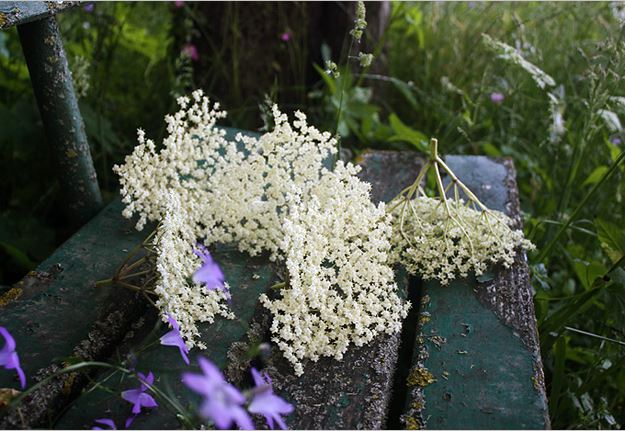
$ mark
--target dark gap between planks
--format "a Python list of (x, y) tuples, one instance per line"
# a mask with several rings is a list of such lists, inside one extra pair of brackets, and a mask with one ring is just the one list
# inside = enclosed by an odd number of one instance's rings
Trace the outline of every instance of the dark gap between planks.
[(420, 330), (419, 325), (419, 315), (421, 311), (421, 301), (423, 294), (423, 281), (417, 277), (409, 276), (407, 298), (412, 305), (405, 320), (402, 324), (402, 328), (398, 358), (394, 375), (391, 400), (389, 404), (386, 422), (386, 429), (403, 429), (404, 425), (401, 422), (401, 416), (404, 412), (408, 394), (407, 379), (412, 365), (413, 353), (416, 346), (417, 332)]

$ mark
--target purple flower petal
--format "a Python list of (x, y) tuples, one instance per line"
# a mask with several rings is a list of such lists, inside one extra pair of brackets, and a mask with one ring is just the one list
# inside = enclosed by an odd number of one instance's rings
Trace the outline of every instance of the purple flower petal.
[(173, 346), (178, 347), (181, 355), (186, 364), (189, 365), (188, 355), (189, 350), (181, 335), (179, 330), (179, 326), (177, 322), (172, 316), (168, 314), (168, 320), (171, 326), (172, 326), (172, 330), (167, 333), (160, 338), (160, 345)]
[(0, 366), (2, 366), (6, 369), (15, 369), (18, 375), (22, 389), (26, 387), (26, 377), (24, 372), (20, 365), (19, 356), (15, 350), (16, 346), (15, 340), (6, 328), (0, 326), (0, 333), (4, 339), (5, 343), (3, 347), (0, 351)]
[(124, 427), (127, 429), (131, 426), (135, 419), (136, 419), (137, 415), (133, 415), (129, 417), (128, 417), (125, 422)]
[(154, 398), (149, 394), (145, 393), (152, 385), (155, 377), (151, 371), (147, 376), (141, 373), (137, 373), (140, 383), (140, 388), (123, 391), (121, 395), (123, 399), (133, 404), (132, 412), (135, 416), (140, 413), (142, 407), (149, 408), (157, 407), (158, 405)]
[(226, 429), (230, 427), (233, 422), (241, 429), (254, 429), (253, 424), (250, 417), (242, 407), (246, 400), (239, 390), (226, 381), (221, 372), (213, 363), (203, 357), (199, 357), (198, 361), (203, 374), (183, 373), (183, 381), (188, 388), (202, 395), (204, 399), (198, 413), (203, 417), (211, 420), (217, 428)]
[[(116, 425), (112, 419), (107, 418), (103, 418), (101, 419), (95, 419), (94, 422), (109, 427), (108, 429), (114, 430), (118, 430), (117, 429)], [(103, 428), (96, 426), (92, 427), (92, 430), (102, 430), (107, 428)]]
[(213, 290), (219, 289), (227, 293), (224, 285), (225, 277), (219, 265), (214, 261), (207, 248), (201, 244), (198, 244), (198, 249), (194, 249), (195, 254), (202, 259), (202, 266), (193, 274), (192, 278), (194, 282), (204, 284), (208, 290)]
[(254, 368), (251, 369), (253, 379), (256, 385), (255, 394), (248, 408), (249, 413), (264, 415), (269, 427), (274, 430), (274, 421), (278, 424), (281, 429), (287, 429), (286, 425), (281, 415), (286, 415), (290, 413), (294, 410), (293, 406), (280, 397), (274, 394), (269, 375), (266, 372), (262, 374)]
[(490, 96), (491, 102), (493, 102), (495, 104), (501, 104), (504, 100), (505, 96), (501, 93), (497, 92), (493, 92)]

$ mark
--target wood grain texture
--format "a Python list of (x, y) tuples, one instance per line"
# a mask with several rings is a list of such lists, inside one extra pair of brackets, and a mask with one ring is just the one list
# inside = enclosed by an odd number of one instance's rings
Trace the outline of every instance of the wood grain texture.
[(29, 73), (45, 131), (46, 138), (61, 188), (61, 198), (64, 204), (63, 212), (73, 227), (78, 228), (92, 218), (102, 207), (102, 199), (85, 131), (84, 123), (79, 109), (67, 60), (56, 19), (52, 16), (23, 24), (17, 27)]
[[(547, 403), (528, 268), (525, 255), (518, 253), (514, 266), (508, 269), (493, 268), (493, 280), (481, 283), (473, 278), (455, 281), (445, 288), (434, 282), (424, 283), (420, 332), (417, 347), (413, 353), (412, 386), (403, 419), (406, 428), (454, 429), (460, 428), (483, 429), (532, 429), (549, 428)], [(478, 197), (487, 207), (504, 212), (512, 218), (517, 228), (521, 228), (520, 211), (513, 164), (510, 160), (496, 160), (475, 156), (464, 157), (452, 156), (447, 158), (447, 163), (456, 174)]]
[(61, 2), (53, 1), (0, 1), (0, 29), (5, 29), (14, 26), (46, 18), (73, 7), (80, 3), (77, 1), (65, 1)]
[[(106, 358), (129, 330), (131, 320), (145, 310), (145, 304), (129, 292), (115, 288), (94, 288), (95, 282), (112, 276), (134, 246), (142, 241), (148, 232), (136, 232), (131, 221), (121, 218), (122, 203), (117, 199), (58, 249), (34, 271), (12, 288), (20, 294), (15, 295), (0, 308), (0, 326), (6, 327), (14, 336), (22, 365), (27, 377), (29, 386), (60, 369), (69, 357), (78, 360), (97, 360)], [(0, 428), (33, 427), (45, 420), (50, 410), (62, 405), (76, 387), (80, 387), (81, 381), (75, 374), (62, 376), (45, 385), (26, 400), (21, 409), (12, 411), (8, 416), (0, 417)], [(17, 388), (15, 373), (0, 372), (0, 386)]]
[[(305, 374), (299, 377), (294, 375), (292, 367), (276, 348), (262, 361), (273, 380), (275, 391), (295, 405), (296, 411), (285, 419), (289, 427), (295, 429), (378, 429), (384, 427), (391, 394), (400, 334), (380, 336), (373, 343), (359, 348), (351, 345), (341, 362), (330, 358), (304, 362)], [(258, 301), (258, 296), (279, 279), (282, 268), (271, 265), (267, 259), (252, 259), (242, 254), (222, 253), (216, 251), (216, 260), (223, 266), (226, 277), (232, 287), (233, 299), (232, 309), (239, 318), (239, 323), (222, 319), (211, 325), (205, 325), (202, 331), (202, 340), (210, 347), (204, 352), (193, 352), (206, 356), (222, 369), (227, 369), (231, 381), (241, 388), (249, 384), (250, 350), (260, 342), (269, 341), (270, 316)], [(101, 389), (84, 394), (63, 416), (55, 427), (72, 428), (89, 426), (94, 418), (101, 417), (103, 410), (119, 424), (129, 415), (129, 404)], [(156, 384), (165, 386), (181, 404), (197, 407), (199, 399), (180, 384), (181, 361), (176, 349), (160, 347), (139, 358), (137, 369), (143, 372), (154, 371), (157, 377)], [(381, 165), (375, 152), (364, 156), (361, 178), (372, 182), (374, 200), (395, 196), (396, 190), (388, 186), (389, 170), (402, 177), (394, 186), (398, 192), (402, 182), (409, 181), (412, 173), (397, 169), (390, 165)], [(137, 419), (132, 425), (141, 429), (158, 428), (175, 428), (181, 426), (172, 412), (160, 407)], [(132, 386), (132, 382), (125, 381), (120, 384), (108, 385), (108, 389), (119, 392)], [(407, 279), (400, 275), (398, 282), (401, 294), (405, 295)], [(148, 342), (144, 339), (131, 341), (137, 344), (125, 350), (135, 350)], [(256, 425), (263, 427), (260, 420)], [(235, 131), (229, 130), (231, 137)]]

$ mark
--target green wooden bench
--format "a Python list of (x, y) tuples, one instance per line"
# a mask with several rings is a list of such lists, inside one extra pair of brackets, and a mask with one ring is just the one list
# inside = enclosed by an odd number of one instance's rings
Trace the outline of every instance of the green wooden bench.
[[(265, 352), (259, 359), (273, 379), (275, 391), (295, 405), (295, 411), (285, 420), (294, 429), (427, 428), (549, 428), (549, 420), (526, 256), (519, 254), (512, 269), (494, 269), (492, 279), (458, 281), (447, 287), (409, 277), (398, 268), (397, 280), (403, 295), (414, 303), (400, 335), (379, 338), (367, 346), (350, 348), (341, 362), (328, 358), (305, 364), (305, 374), (298, 378), (276, 348)], [(135, 232), (134, 223), (121, 217), (122, 205), (118, 198), (92, 217), (101, 205), (99, 192), (54, 17), (58, 5), (49, 3), (4, 3), (0, 3), (0, 26), (18, 25), (50, 146), (54, 149), (68, 196), (69, 217), (76, 225), (89, 221), (41, 265), (0, 297), (0, 324), (13, 332), (29, 386), (78, 361), (133, 362), (134, 353), (147, 347), (168, 330), (141, 297), (118, 287), (94, 288), (96, 281), (109, 278), (150, 231)], [(218, 319), (214, 324), (202, 326), (202, 339), (209, 348), (204, 352), (191, 351), (192, 367), (198, 354), (205, 355), (225, 371), (233, 383), (243, 385), (247, 382), (251, 348), (268, 339), (269, 316), (257, 299), (278, 280), (276, 269), (265, 256), (251, 258), (224, 245), (214, 254), (233, 290), (232, 308), (238, 320)], [(112, 417), (119, 426), (128, 415), (129, 404), (119, 398), (119, 391), (135, 385), (100, 369), (63, 374), (44, 383), (12, 410), (0, 410), (0, 428), (90, 428), (95, 418)], [(505, 212), (520, 226), (519, 204), (513, 162), (482, 157), (449, 156), (446, 162), (487, 207)], [(362, 178), (372, 183), (372, 200), (388, 201), (413, 180), (424, 161), (417, 153), (373, 151), (361, 156)], [(176, 348), (146, 349), (133, 365), (139, 370), (155, 372), (159, 388), (163, 388), (185, 408), (197, 404), (198, 399), (181, 385), (180, 374), (185, 369)], [(164, 405), (136, 418), (133, 427), (145, 429), (183, 428), (178, 417)], [(14, 373), (0, 371), (0, 388), (17, 388)], [(61, 123), (70, 129), (71, 135), (62, 132)]]

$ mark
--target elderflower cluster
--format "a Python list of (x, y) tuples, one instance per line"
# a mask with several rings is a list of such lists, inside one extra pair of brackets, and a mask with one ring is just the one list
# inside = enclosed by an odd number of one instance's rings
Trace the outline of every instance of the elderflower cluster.
[(531, 249), (535, 246), (525, 239), (521, 230), (514, 231), (509, 227), (510, 219), (503, 213), (496, 211), (478, 211), (465, 205), (462, 200), (447, 199), (449, 213), (443, 201), (423, 196), (412, 200), (403, 205), (396, 206), (393, 211), (392, 261), (402, 263), (411, 274), (418, 274), (425, 279), (438, 279), (443, 286), (457, 277), (467, 277), (470, 272), (480, 275), (484, 273), (490, 264), (500, 263), (507, 268), (512, 265), (518, 248)]
[(376, 207), (370, 200), (370, 185), (356, 178), (359, 168), (339, 161), (333, 171), (324, 170), (320, 180), (308, 188), (300, 187), (296, 194), (289, 196), (291, 203), (289, 213), (284, 222), (284, 239), (281, 245), (284, 253), (289, 279), (287, 287), (280, 290), (278, 299), (272, 300), (264, 294), (260, 301), (274, 314), (271, 329), (273, 338), (285, 356), (294, 366), (297, 376), (303, 373), (302, 359), (307, 358), (316, 361), (323, 355), (341, 360), (349, 344), (364, 345), (381, 333), (394, 333), (401, 330), (401, 321), (406, 315), (409, 306), (398, 297), (393, 271), (387, 261), (390, 246), (391, 226), (383, 202)]
[[(182, 207), (180, 196), (170, 191), (166, 196), (167, 205), (164, 216), (157, 229), (155, 239), (157, 280), (154, 291), (159, 297), (155, 305), (162, 310), (163, 321), (166, 321), (168, 313), (180, 324), (180, 333), (189, 348), (196, 345), (195, 341), (200, 334), (196, 324), (202, 322), (213, 323), (215, 315), (221, 315), (227, 318), (234, 318), (233, 314), (229, 311), (225, 303), (226, 295), (221, 289), (209, 290), (203, 286), (192, 281), (191, 277), (194, 272), (201, 264), (201, 259), (192, 252), (196, 242), (192, 226), (188, 221)], [(201, 349), (206, 347), (203, 343), (196, 343)]]
[(273, 337), (299, 374), (303, 371), (301, 360), (305, 358), (317, 359), (321, 356), (341, 357), (350, 342), (359, 345), (367, 343), (378, 333), (399, 331), (401, 319), (406, 315), (407, 305), (398, 297), (392, 271), (386, 260), (390, 247), (391, 227), (383, 206), (376, 207), (370, 202), (368, 185), (356, 178), (356, 167), (339, 163), (334, 173), (325, 168), (336, 154), (336, 141), (331, 135), (308, 125), (304, 114), (297, 111), (293, 122), (273, 105), (274, 129), (257, 138), (239, 134), (231, 141), (214, 125), (224, 114), (197, 90), (190, 98), (179, 98), (180, 112), (166, 118), (169, 134), (160, 150), (139, 131), (139, 144), (123, 166), (116, 166), (115, 171), (119, 174), (126, 218), (138, 214), (137, 229), (142, 229), (148, 221), (160, 221), (156, 239), (158, 280), (155, 291), (163, 314), (169, 313), (179, 322), (182, 334), (190, 348), (198, 337), (197, 322), (213, 321), (215, 315), (231, 317), (224, 302), (225, 294), (220, 291), (209, 291), (192, 283), (189, 278), (202, 262), (193, 254), (194, 244), (232, 243), (252, 255), (268, 252), (272, 260), (285, 261), (290, 279), (278, 300), (261, 299), (274, 315)]
[(215, 164), (214, 171), (206, 180), (207, 191), (202, 204), (204, 209), (201, 221), (205, 227), (199, 234), (208, 243), (236, 243), (240, 250), (255, 255), (265, 251), (270, 252), (272, 261), (279, 257), (279, 246), (284, 236), (282, 225), (287, 209), (287, 195), (294, 192), (298, 187), (306, 187), (319, 181), (324, 164), (330, 162), (336, 152), (336, 140), (327, 132), (322, 132), (307, 124), (305, 115), (299, 111), (295, 113), (296, 120), (291, 124), (286, 116), (274, 105), (272, 109), (275, 126), (273, 130), (264, 134), (259, 138), (238, 134), (235, 139), (239, 147), (246, 150), (228, 153)]
[(168, 202), (170, 191), (177, 193), (184, 204), (183, 209), (192, 220), (199, 220), (206, 181), (217, 162), (222, 158), (222, 152), (236, 153), (236, 146), (224, 139), (225, 132), (215, 127), (216, 121), (226, 116), (217, 103), (210, 107), (208, 98), (204, 97), (202, 91), (198, 90), (192, 94), (192, 101), (185, 96), (177, 99), (180, 110), (172, 116), (165, 116), (168, 135), (163, 142), (161, 150), (157, 152), (155, 144), (152, 140), (145, 138), (145, 132), (138, 130), (138, 143), (132, 154), (126, 156), (124, 165), (113, 166), (113, 171), (119, 175), (121, 188), (122, 202), (126, 205), (122, 215), (130, 219), (134, 214), (139, 214), (136, 230), (142, 230), (147, 221), (158, 221), (163, 218)]

